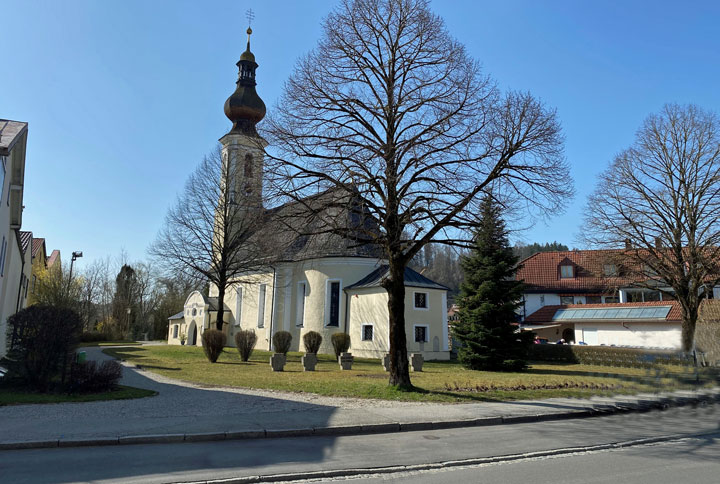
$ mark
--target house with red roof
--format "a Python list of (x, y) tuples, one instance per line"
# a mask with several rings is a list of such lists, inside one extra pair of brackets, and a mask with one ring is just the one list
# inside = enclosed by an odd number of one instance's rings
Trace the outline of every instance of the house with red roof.
[[(662, 284), (658, 282), (655, 289), (642, 288), (616, 264), (618, 250), (575, 250), (536, 253), (523, 261), (515, 277), (526, 284), (521, 315), (521, 327), (526, 330), (532, 330), (541, 338), (554, 342), (563, 339), (567, 342), (581, 342), (591, 345), (606, 345), (663, 348), (680, 348), (681, 312), (679, 304), (667, 295), (661, 292)], [(710, 292), (708, 297), (712, 298), (717, 288)]]

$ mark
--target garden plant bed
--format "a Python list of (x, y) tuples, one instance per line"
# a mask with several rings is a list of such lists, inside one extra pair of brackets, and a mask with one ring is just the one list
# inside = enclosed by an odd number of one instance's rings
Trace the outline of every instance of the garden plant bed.
[[(691, 388), (681, 377), (686, 377), (682, 367), (664, 367), (661, 378), (650, 378), (647, 370), (639, 368), (607, 367), (561, 363), (537, 363), (524, 372), (486, 372), (467, 370), (456, 362), (426, 362), (422, 373), (412, 374), (413, 391), (403, 391), (387, 385), (388, 374), (383, 370), (380, 360), (356, 358), (351, 370), (341, 371), (333, 355), (318, 355), (318, 364), (315, 372), (304, 372), (300, 361), (302, 353), (290, 352), (283, 372), (272, 372), (269, 362), (271, 352), (255, 350), (248, 362), (242, 362), (235, 348), (226, 348), (215, 364), (209, 363), (200, 347), (186, 346), (144, 346), (128, 348), (106, 348), (103, 352), (164, 376), (203, 385), (313, 393), (326, 396), (385, 399), (390, 400), (438, 402), (463, 402), (537, 399), (557, 397), (588, 397), (594, 395), (625, 394)], [(456, 390), (450, 389), (455, 382), (463, 382)], [(480, 392), (474, 389), (486, 387), (492, 390)]]
[(0, 389), (0, 406), (9, 405), (38, 404), (65, 403), (85, 402), (129, 399), (142, 398), (156, 395), (155, 391), (125, 386), (118, 386), (118, 388), (110, 392), (83, 394), (49, 393), (49, 394), (38, 393), (26, 390), (7, 388)]

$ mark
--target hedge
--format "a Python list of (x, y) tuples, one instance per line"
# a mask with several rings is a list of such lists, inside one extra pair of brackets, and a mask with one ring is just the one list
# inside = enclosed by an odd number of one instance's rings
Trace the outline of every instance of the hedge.
[(531, 346), (529, 359), (536, 361), (571, 363), (577, 363), (591, 365), (623, 367), (648, 368), (658, 364), (668, 364), (683, 365), (692, 363), (692, 358), (683, 354), (669, 350), (650, 350), (639, 348), (626, 348), (602, 346), (541, 344)]

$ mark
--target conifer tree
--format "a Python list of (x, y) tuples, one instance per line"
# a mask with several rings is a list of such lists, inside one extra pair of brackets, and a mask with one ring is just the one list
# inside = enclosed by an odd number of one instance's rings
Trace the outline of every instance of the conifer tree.
[(481, 214), (472, 252), (461, 263), (466, 278), (461, 286), (459, 320), (454, 329), (455, 336), (462, 344), (459, 354), (460, 362), (469, 369), (499, 371), (516, 371), (525, 368), (527, 355), (532, 339), (532, 333), (515, 333), (516, 327), (510, 324), (516, 319), (516, 309), (521, 305), (523, 284), (515, 279), (518, 260), (508, 242), (507, 231), (498, 206), (493, 201), (490, 196), (485, 196), (481, 206)]

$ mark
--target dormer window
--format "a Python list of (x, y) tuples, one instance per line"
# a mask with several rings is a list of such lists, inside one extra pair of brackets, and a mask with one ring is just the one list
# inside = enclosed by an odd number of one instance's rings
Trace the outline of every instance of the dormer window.
[(574, 276), (574, 267), (571, 265), (561, 265), (560, 268), (560, 277), (564, 279), (565, 278), (573, 278)]

